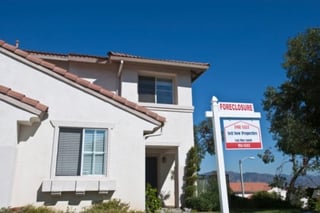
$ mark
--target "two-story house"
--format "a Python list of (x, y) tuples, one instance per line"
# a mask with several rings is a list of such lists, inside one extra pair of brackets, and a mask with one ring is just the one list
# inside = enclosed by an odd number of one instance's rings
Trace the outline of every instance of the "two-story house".
[(150, 59), (121, 53), (109, 52), (107, 56), (96, 56), (77, 54), (61, 54), (21, 50), (0, 40), (0, 139), (0, 207), (19, 206), (30, 204), (55, 206), (59, 208), (74, 207), (81, 208), (96, 202), (115, 198), (127, 203), (134, 209), (143, 210), (145, 206), (145, 187), (147, 182), (158, 189), (159, 194), (166, 198), (164, 202), (165, 206), (180, 207), (186, 154), (193, 145), (193, 121), (192, 84), (199, 76), (209, 68), (209, 64), (181, 61)]

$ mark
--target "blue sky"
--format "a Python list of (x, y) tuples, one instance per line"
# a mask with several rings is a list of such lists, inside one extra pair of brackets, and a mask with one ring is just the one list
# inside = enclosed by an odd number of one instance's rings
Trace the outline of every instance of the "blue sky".
[[(229, 0), (223, 1), (209, 0), (187, 1), (158, 0), (116, 1), (93, 0), (89, 1), (73, 0), (66, 1), (58, 0), (45, 2), (34, 0), (25, 1), (15, 0), (2, 0), (0, 18), (0, 39), (12, 44), (18, 39), (21, 48), (33, 50), (64, 53), (79, 53), (105, 56), (108, 51), (116, 51), (153, 58), (206, 62), (211, 64), (210, 69), (193, 84), (193, 102), (195, 107), (194, 120), (196, 124), (205, 119), (204, 112), (210, 110), (211, 96), (216, 96), (220, 101), (253, 103), (256, 111), (262, 113), (261, 126), (264, 148), (274, 147), (275, 143), (268, 131), (269, 124), (266, 120), (261, 104), (266, 86), (279, 86), (285, 79), (285, 72), (281, 67), (287, 47), (287, 40), (311, 27), (320, 27), (320, 1), (316, 0), (299, 1), (295, 0)], [(279, 152), (276, 156), (276, 162), (270, 165), (265, 165), (258, 159), (244, 161), (244, 172), (265, 172), (274, 174), (277, 167), (283, 162), (283, 158)], [(248, 156), (255, 156), (263, 150), (241, 151), (228, 151), (224, 150), (226, 170), (239, 171), (239, 159)], [(215, 162), (214, 157), (207, 156), (203, 161), (201, 171), (205, 172), (215, 169)], [(286, 169), (286, 174), (291, 171)]]

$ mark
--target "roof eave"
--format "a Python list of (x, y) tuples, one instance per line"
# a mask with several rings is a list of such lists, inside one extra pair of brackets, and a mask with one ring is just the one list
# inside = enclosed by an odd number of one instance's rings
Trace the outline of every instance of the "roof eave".
[(47, 112), (45, 111), (41, 111), (41, 110), (36, 108), (36, 107), (31, 106), (16, 99), (0, 93), (0, 100), (4, 101), (14, 106), (24, 110), (37, 116), (41, 119), (44, 117)]
[(24, 50), (34, 56), (38, 57), (42, 59), (50, 60), (65, 61), (83, 62), (90, 63), (97, 63), (104, 64), (108, 62), (108, 58), (106, 57), (101, 57), (88, 55), (74, 54), (73, 53), (67, 54), (48, 53), (42, 52), (38, 52), (36, 51)]
[(122, 61), (134, 63), (138, 63), (154, 65), (169, 66), (177, 67), (185, 69), (190, 70), (192, 82), (193, 82), (199, 77), (208, 69), (210, 65), (208, 64), (202, 64), (182, 62), (169, 61), (161, 60), (157, 60), (141, 58), (133, 58), (129, 57), (119, 56), (109, 55), (109, 60), (110, 62), (115, 61)]
[(209, 64), (203, 64), (189, 63), (177, 62), (173, 61), (157, 60), (141, 58), (133, 58), (129, 57), (117, 56), (110, 55), (109, 58), (110, 61), (119, 61), (123, 60), (127, 62), (142, 63), (147, 64), (162, 65), (169, 66), (173, 66), (185, 68), (205, 71), (206, 70), (209, 68)]

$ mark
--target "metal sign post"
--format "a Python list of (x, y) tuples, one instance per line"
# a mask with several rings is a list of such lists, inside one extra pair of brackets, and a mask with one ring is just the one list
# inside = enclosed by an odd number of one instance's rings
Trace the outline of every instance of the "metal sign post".
[(219, 190), (219, 196), (221, 211), (223, 213), (229, 213), (228, 195), (227, 190), (226, 177), (224, 160), (223, 151), (220, 120), (222, 118), (255, 118), (257, 119), (261, 117), (260, 113), (254, 112), (253, 108), (253, 104), (233, 103), (218, 103), (218, 99), (213, 95), (211, 103), (211, 112), (206, 112), (206, 117), (211, 117), (212, 119), (214, 139), (215, 141), (215, 148), (217, 164), (217, 171)]

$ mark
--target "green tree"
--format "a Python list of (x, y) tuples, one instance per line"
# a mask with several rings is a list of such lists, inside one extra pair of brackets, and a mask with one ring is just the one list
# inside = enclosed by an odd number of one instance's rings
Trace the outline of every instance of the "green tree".
[(196, 187), (197, 175), (197, 171), (199, 170), (198, 166), (199, 164), (199, 160), (197, 151), (196, 147), (191, 147), (187, 154), (185, 169), (184, 178), (183, 192), (182, 203), (184, 207), (186, 203), (185, 201), (192, 198), (192, 197), (196, 196)]
[(288, 40), (288, 46), (283, 67), (286, 71), (287, 80), (278, 87), (269, 87), (265, 90), (263, 103), (264, 109), (267, 113), (267, 117), (271, 124), (270, 130), (276, 142), (277, 149), (290, 157), (292, 165), (292, 177), (288, 184), (287, 199), (291, 199), (290, 198), (295, 189), (295, 182), (299, 176), (305, 175), (307, 171), (319, 169), (320, 143), (320, 100), (319, 96), (320, 92), (320, 28), (313, 28), (299, 34), (295, 37)]
[(212, 128), (212, 122), (211, 118), (207, 118), (199, 123), (199, 124), (194, 126), (194, 133), (195, 145), (197, 148), (198, 153), (200, 160), (201, 158), (202, 160), (206, 153), (207, 152), (212, 155), (215, 154), (214, 142)]

